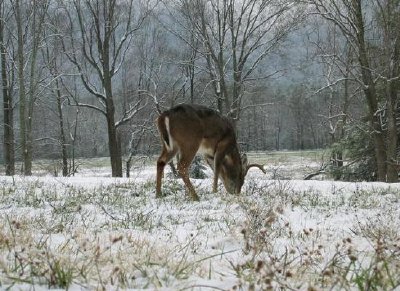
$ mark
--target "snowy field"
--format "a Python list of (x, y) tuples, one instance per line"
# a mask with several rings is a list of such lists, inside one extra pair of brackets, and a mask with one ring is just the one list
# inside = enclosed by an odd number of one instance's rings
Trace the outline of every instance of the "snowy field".
[(149, 163), (134, 168), (131, 178), (110, 178), (108, 167), (80, 167), (80, 172), (74, 177), (66, 178), (54, 177), (41, 172), (35, 177), (0, 177), (0, 289), (25, 290), (67, 289), (72, 290), (96, 289), (103, 290), (131, 289), (170, 290), (264, 290), (268, 289), (309, 290), (391, 290), (400, 287), (400, 184), (335, 182), (327, 180), (303, 181), (302, 177), (319, 166), (318, 158), (308, 155), (304, 156), (285, 154), (280, 157), (263, 155), (267, 176), (256, 169), (251, 169), (240, 197), (227, 194), (221, 184), (219, 193), (211, 194), (211, 179), (194, 180), (201, 202), (188, 201), (182, 181), (165, 177), (163, 187), (165, 198), (155, 199), (155, 166)]

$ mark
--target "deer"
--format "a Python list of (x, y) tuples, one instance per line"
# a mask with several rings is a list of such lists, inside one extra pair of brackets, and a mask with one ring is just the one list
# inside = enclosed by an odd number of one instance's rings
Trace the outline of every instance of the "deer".
[(185, 185), (188, 190), (189, 198), (194, 201), (199, 201), (199, 197), (196, 192), (194, 187), (189, 178), (189, 168), (196, 154), (198, 153), (203, 155), (207, 163), (214, 171), (212, 192), (216, 193), (218, 189), (218, 178), (222, 180), (224, 186), (228, 193), (235, 194), (239, 194), (244, 183), (245, 177), (251, 167), (256, 167), (266, 174), (265, 170), (261, 164), (248, 164), (247, 158), (246, 154), (241, 154), (239, 148), (234, 127), (231, 121), (217, 111), (202, 105), (184, 104), (180, 104), (160, 114), (156, 121), (162, 144), (162, 150), (157, 162), (156, 191), (156, 198), (162, 197), (161, 188), (164, 169), (167, 164), (176, 156), (178, 157), (177, 166), (177, 170)]

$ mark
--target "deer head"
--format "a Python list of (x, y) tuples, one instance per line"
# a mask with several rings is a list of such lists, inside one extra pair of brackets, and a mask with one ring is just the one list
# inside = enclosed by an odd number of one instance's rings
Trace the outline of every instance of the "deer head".
[(214, 171), (213, 188), (213, 192), (217, 192), (218, 178), (221, 178), (226, 189), (230, 193), (236, 194), (240, 193), (246, 175), (250, 167), (257, 167), (265, 173), (265, 171), (261, 165), (257, 164), (248, 164), (246, 155), (240, 155), (233, 126), (231, 122), (216, 111), (200, 105), (192, 105), (182, 104), (162, 113), (157, 120), (157, 125), (163, 146), (161, 154), (157, 161), (157, 175), (156, 196), (161, 198), (161, 182), (165, 165), (176, 155), (178, 154), (177, 170), (189, 191), (189, 194), (192, 200), (199, 200), (198, 196), (189, 178), (189, 168), (195, 156), (198, 152), (204, 155), (206, 161)]

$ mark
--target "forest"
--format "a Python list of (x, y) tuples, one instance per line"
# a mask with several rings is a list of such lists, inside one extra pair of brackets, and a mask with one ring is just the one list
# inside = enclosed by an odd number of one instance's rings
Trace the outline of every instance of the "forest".
[(127, 162), (133, 156), (156, 155), (160, 149), (159, 137), (154, 122), (160, 112), (180, 103), (193, 103), (207, 105), (231, 119), (236, 129), (242, 151), (261, 151), (329, 149), (330, 157), (326, 166), (337, 179), (397, 182), (399, 165), (398, 125), (400, 77), (400, 0), (184, 0), (0, 0), (0, 38), (2, 99), (0, 160), (4, 166), (1, 171), (7, 175), (32, 175), (32, 165), (39, 159), (55, 160), (61, 166), (58, 175), (69, 176), (75, 172), (74, 160), (78, 157), (109, 157), (112, 176), (123, 177)]

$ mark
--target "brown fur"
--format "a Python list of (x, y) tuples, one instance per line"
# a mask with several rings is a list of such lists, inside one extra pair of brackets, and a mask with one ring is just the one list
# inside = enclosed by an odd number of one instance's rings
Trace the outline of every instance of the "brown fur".
[[(239, 193), (243, 184), (245, 175), (247, 171), (247, 160), (242, 159), (240, 155), (233, 126), (231, 122), (216, 111), (200, 105), (190, 105), (182, 104), (162, 113), (157, 120), (157, 124), (163, 145), (162, 152), (157, 162), (157, 175), (156, 196), (161, 198), (161, 182), (165, 165), (178, 153), (178, 160), (177, 169), (185, 184), (189, 191), (189, 194), (192, 200), (200, 200), (189, 178), (189, 168), (197, 152), (201, 149), (207, 162), (214, 169), (213, 192), (217, 191), (218, 178), (221, 178), (228, 192), (233, 193)], [(168, 118), (169, 124), (169, 135), (166, 123), (166, 118)], [(166, 148), (165, 142), (170, 147)]]

